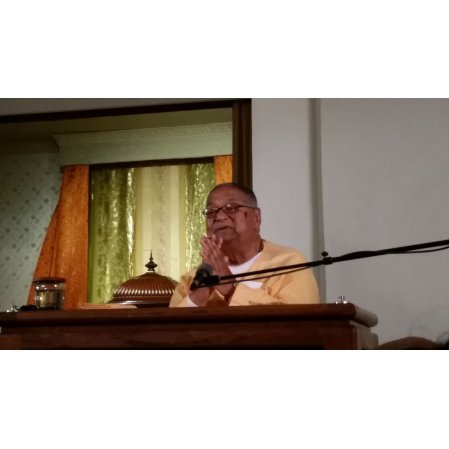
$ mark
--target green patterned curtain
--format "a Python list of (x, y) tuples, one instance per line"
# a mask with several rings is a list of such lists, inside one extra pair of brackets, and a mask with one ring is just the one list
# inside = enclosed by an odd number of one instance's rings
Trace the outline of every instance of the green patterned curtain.
[(201, 263), (201, 258), (199, 254), (200, 248), (199, 240), (201, 235), (206, 232), (206, 225), (205, 220), (202, 214), (202, 210), (204, 209), (208, 193), (215, 185), (214, 163), (208, 164), (193, 164), (188, 166), (187, 171), (186, 194), (186, 271), (190, 270), (197, 266)]
[[(180, 274), (193, 268), (201, 263), (199, 238), (206, 231), (205, 220), (201, 213), (204, 208), (208, 193), (215, 185), (214, 163), (187, 165), (181, 170), (173, 168), (129, 169), (115, 169), (93, 170), (91, 174), (91, 182), (89, 228), (89, 274), (88, 297), (90, 303), (105, 303), (111, 299), (114, 291), (121, 283), (135, 275), (135, 261), (142, 257), (147, 261), (148, 251), (153, 250), (158, 256), (157, 263), (163, 265), (163, 274), (178, 278)], [(147, 195), (142, 198), (142, 185), (138, 190), (136, 178), (144, 176), (144, 171), (156, 174), (145, 181), (150, 187)], [(178, 204), (175, 197), (168, 199), (167, 194), (176, 195), (176, 186), (186, 186), (178, 193), (185, 206), (177, 214), (170, 210)], [(163, 261), (168, 260), (185, 260), (185, 267), (175, 272)], [(175, 249), (176, 236), (171, 237), (171, 233), (180, 231), (178, 248), (181, 253), (176, 259), (172, 253)], [(138, 262), (138, 274), (143, 273), (142, 263)], [(185, 217), (180, 226), (174, 226), (181, 217)], [(174, 182), (173, 176), (180, 176), (179, 181)], [(158, 254), (160, 243), (163, 253)], [(147, 215), (147, 219), (142, 222), (142, 216)], [(160, 188), (152, 183), (160, 182)]]
[(111, 299), (114, 291), (121, 283), (133, 276), (134, 264), (134, 240), (136, 207), (135, 202), (135, 169), (104, 169), (91, 171), (90, 211), (89, 222), (89, 270), (88, 301), (92, 303), (106, 303)]

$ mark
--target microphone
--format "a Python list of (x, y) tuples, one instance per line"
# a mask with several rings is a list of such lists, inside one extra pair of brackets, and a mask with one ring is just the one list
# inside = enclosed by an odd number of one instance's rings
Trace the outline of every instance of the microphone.
[(209, 264), (205, 263), (204, 263), (199, 266), (197, 270), (194, 278), (190, 287), (191, 291), (195, 290), (201, 287), (204, 280), (212, 276), (213, 269)]

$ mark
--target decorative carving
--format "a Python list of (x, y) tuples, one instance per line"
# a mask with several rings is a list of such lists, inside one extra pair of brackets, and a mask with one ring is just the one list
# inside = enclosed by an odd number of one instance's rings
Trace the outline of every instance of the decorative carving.
[(84, 133), (62, 134), (57, 134), (53, 136), (60, 147), (67, 145), (75, 146), (89, 144), (126, 142), (132, 143), (135, 141), (145, 141), (157, 137), (183, 137), (228, 135), (232, 134), (232, 123), (227, 122), (225, 123), (219, 123), (200, 125), (179, 126), (173, 127), (148, 128), (128, 130), (101, 132)]

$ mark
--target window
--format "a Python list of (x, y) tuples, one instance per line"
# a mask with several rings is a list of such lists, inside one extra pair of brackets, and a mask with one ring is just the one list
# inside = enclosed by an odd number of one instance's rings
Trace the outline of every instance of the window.
[[(221, 123), (214, 119), (221, 114), (229, 114), (232, 132), (233, 180), (251, 186), (251, 100), (223, 100), (155, 106), (143, 106), (121, 109), (77, 111), (7, 116), (0, 117), (0, 140), (3, 144), (2, 148), (5, 158), (10, 154), (17, 154), (24, 160), (30, 155), (30, 169), (35, 170), (32, 159), (47, 153), (51, 158), (45, 159), (46, 169), (58, 173), (58, 168), (71, 161), (65, 161), (61, 152), (61, 141), (56, 144), (57, 136), (76, 134), (81, 138), (81, 134), (98, 133), (96, 137), (100, 139), (107, 132), (130, 132), (137, 129), (180, 127), (193, 124), (200, 125), (211, 122), (210, 117), (214, 118), (212, 122)], [(35, 241), (32, 246), (37, 252), (30, 252), (30, 242), (22, 240), (20, 228), (17, 228), (17, 238), (8, 257), (8, 264), (11, 273), (25, 273), (32, 281), (32, 273), (36, 271), (36, 263), (46, 230), (45, 224), (50, 222), (51, 211), (49, 207), (48, 211), (41, 208), (39, 214), (48, 214), (48, 219), (40, 216), (42, 226), (33, 228)], [(25, 201), (34, 201), (36, 191), (19, 182), (18, 190)], [(28, 293), (27, 282), (18, 280), (16, 285), (11, 284), (9, 290), (13, 289), (19, 297), (26, 297)], [(39, 184), (39, 197), (57, 197), (57, 192), (53, 192), (53, 185)], [(4, 205), (5, 216), (17, 216), (16, 204), (9, 200)], [(19, 211), (20, 215), (16, 217), (17, 222), (29, 223), (28, 209), (25, 204)], [(107, 161), (91, 160), (83, 163), (94, 164), (121, 162), (111, 159)], [(112, 147), (108, 151), (110, 157), (117, 155), (121, 157), (124, 153)], [(58, 266), (70, 267), (70, 260), (61, 262)], [(77, 303), (83, 303), (83, 295), (72, 300)], [(0, 298), (7, 307), (10, 297)], [(84, 290), (78, 283), (75, 287), (77, 292)], [(70, 105), (70, 100), (61, 99), (61, 103)], [(16, 256), (23, 253), (27, 254), (25, 258)], [(47, 101), (35, 99), (35, 103)], [(44, 188), (50, 189), (47, 196)], [(194, 157), (206, 157), (206, 155), (197, 155)], [(70, 276), (70, 270), (63, 275)], [(8, 274), (8, 280), (15, 278)], [(84, 156), (90, 156), (88, 150)], [(47, 159), (52, 163), (47, 165)]]

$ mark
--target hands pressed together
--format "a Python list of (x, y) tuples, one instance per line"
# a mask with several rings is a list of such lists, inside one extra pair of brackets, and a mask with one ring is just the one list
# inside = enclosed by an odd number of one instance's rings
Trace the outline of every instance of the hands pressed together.
[[(229, 259), (222, 251), (222, 247), (223, 239), (218, 237), (214, 233), (209, 237), (203, 234), (200, 239), (201, 249), (200, 254), (202, 257), (202, 263), (207, 263), (213, 268), (213, 274), (223, 276), (232, 274), (229, 268)], [(207, 304), (210, 295), (215, 288), (223, 297), (229, 302), (236, 288), (233, 284), (228, 284), (226, 285), (200, 288), (190, 293), (189, 298), (198, 305), (203, 306)]]

